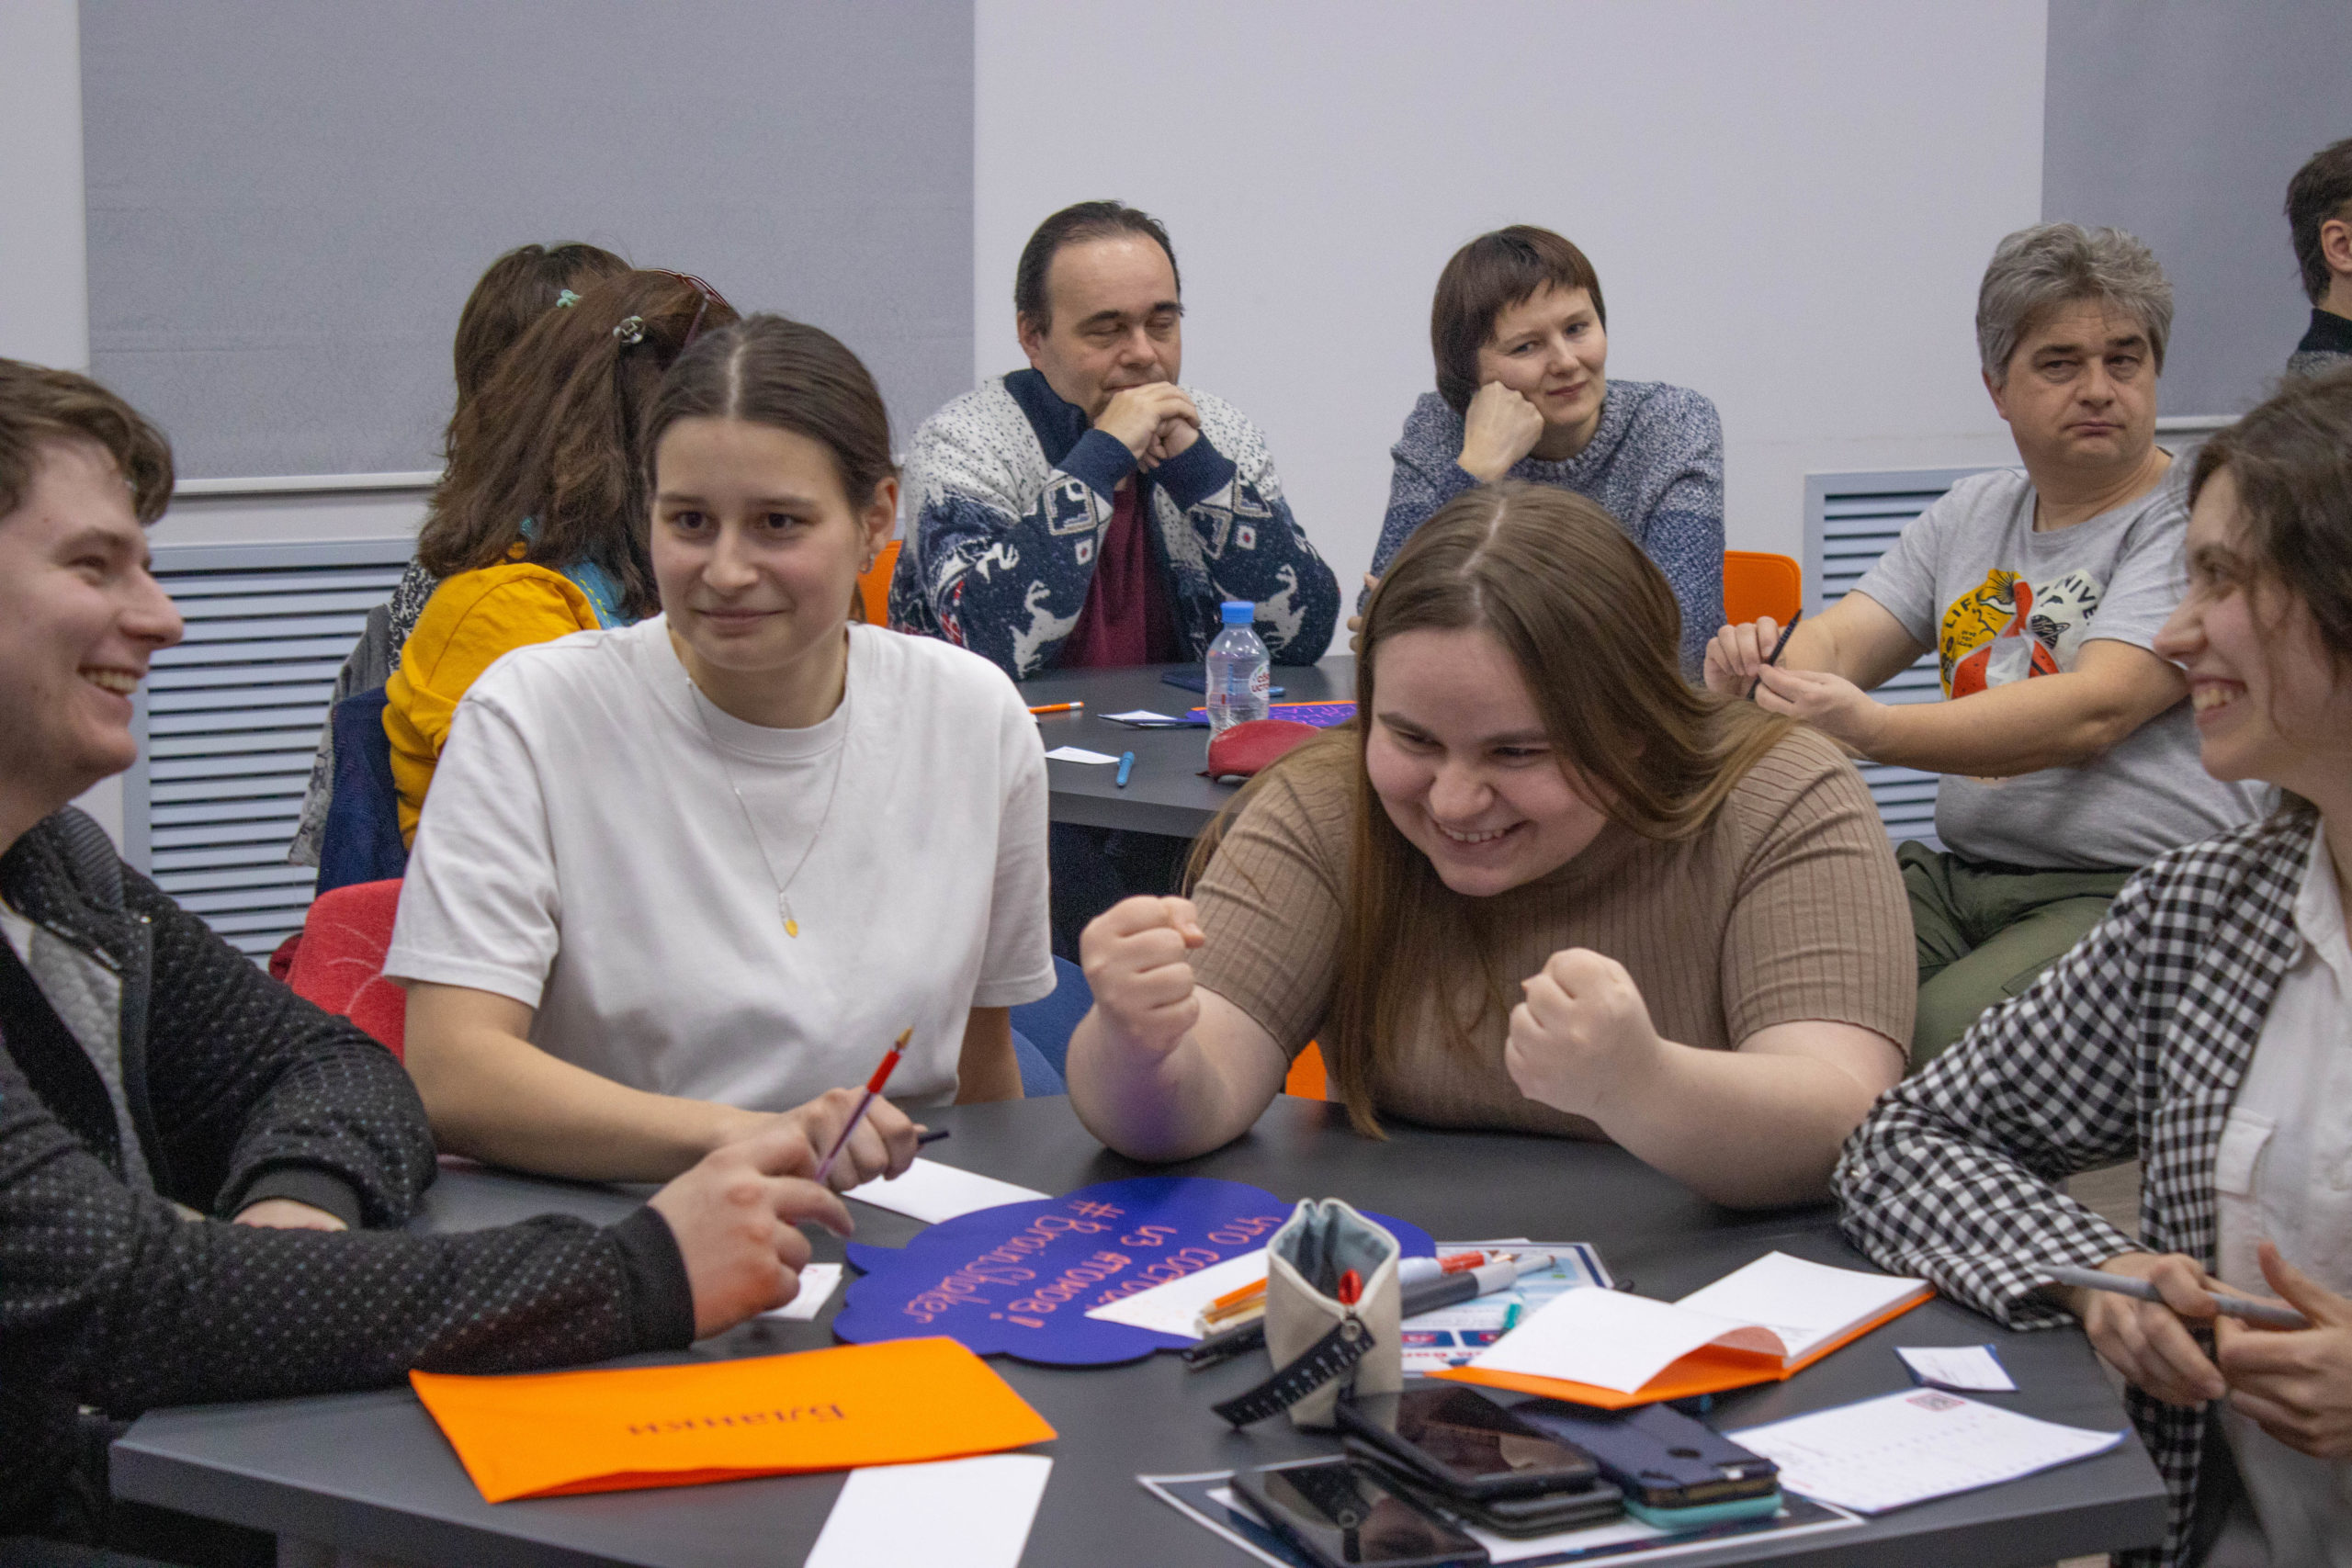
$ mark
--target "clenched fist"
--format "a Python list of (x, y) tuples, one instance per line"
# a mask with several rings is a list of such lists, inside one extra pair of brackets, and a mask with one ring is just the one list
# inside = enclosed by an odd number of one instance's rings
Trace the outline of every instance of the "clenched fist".
[(1560, 1110), (1599, 1121), (1611, 1103), (1637, 1089), (1641, 1081), (1659, 1062), (1664, 1050), (1640, 991), (1622, 964), (1589, 950), (1570, 949), (1554, 953), (1539, 974), (1521, 983), (1525, 999), (1511, 1011), (1505, 1063), (1516, 1085), (1530, 1098)]
[(1123, 1044), (1161, 1056), (1175, 1049), (1196, 1024), (1201, 1010), (1187, 954), (1204, 942), (1192, 901), (1176, 897), (1135, 897), (1122, 901), (1087, 925), (1080, 940), (1082, 967), (1101, 1015)]

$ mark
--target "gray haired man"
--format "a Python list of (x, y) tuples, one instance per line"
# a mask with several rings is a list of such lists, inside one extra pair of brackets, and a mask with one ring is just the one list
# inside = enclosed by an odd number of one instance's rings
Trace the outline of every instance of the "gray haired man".
[[(2180, 475), (2154, 440), (2157, 389), (2172, 313), (2171, 288), (2144, 243), (2117, 230), (2050, 223), (2010, 235), (1998, 245), (1981, 285), (1976, 323), (1984, 385), (2015, 441), (2023, 467), (1973, 475), (1929, 506), (1845, 599), (1795, 630), (1776, 669), (1764, 666), (1779, 629), (1769, 620), (1722, 629), (1706, 654), (1706, 683), (1718, 692), (1755, 692), (1760, 706), (1807, 720), (1865, 759), (1939, 773), (1936, 849), (1914, 842), (1899, 848), (1917, 933), (1921, 988), (1912, 1056), (1917, 1066), (1955, 1041), (1986, 1007), (2021, 990), (2091, 927), (2131, 874), (2160, 854), (2248, 819), (2256, 796), (2203, 773), (2183, 676), (2152, 647), (2182, 592), (2179, 558), (2187, 516)], [(1943, 702), (1884, 703), (1868, 694), (1930, 650), (1939, 654)]]

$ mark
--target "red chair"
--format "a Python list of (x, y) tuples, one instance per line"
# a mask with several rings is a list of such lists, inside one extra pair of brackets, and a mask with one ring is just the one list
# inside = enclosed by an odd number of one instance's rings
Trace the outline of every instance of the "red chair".
[(287, 981), (293, 991), (328, 1011), (345, 1016), (400, 1057), (403, 1055), (405, 990), (383, 976), (382, 967), (391, 939), (401, 884), (399, 879), (345, 885), (321, 895), (310, 907)]

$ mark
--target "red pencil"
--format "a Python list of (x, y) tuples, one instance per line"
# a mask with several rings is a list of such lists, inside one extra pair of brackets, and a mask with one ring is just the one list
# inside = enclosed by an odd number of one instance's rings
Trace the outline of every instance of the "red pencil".
[(902, 1032), (890, 1047), (868, 1082), (857, 1107), (816, 1171), (813, 1179), (821, 1184), (826, 1180), (830, 1171), (873, 1102), (879, 1095), (896, 1068), (913, 1031), (910, 1027)]

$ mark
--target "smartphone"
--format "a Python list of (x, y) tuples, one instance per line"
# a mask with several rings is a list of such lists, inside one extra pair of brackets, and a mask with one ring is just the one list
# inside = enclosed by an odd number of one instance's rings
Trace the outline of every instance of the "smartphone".
[(1340, 1458), (1238, 1472), (1231, 1489), (1266, 1525), (1315, 1562), (1329, 1568), (1446, 1568), (1450, 1565), (1483, 1565), (1490, 1562), (1485, 1549), (1464, 1531), (1408, 1500), (1365, 1467)]
[(1690, 1508), (1778, 1496), (1776, 1464), (1745, 1449), (1695, 1419), (1659, 1404), (1613, 1413), (1542, 1399), (1516, 1407), (1520, 1420), (1554, 1438), (1584, 1449), (1595, 1458), (1602, 1473), (1623, 1491), (1628, 1511)]
[(1515, 1538), (1543, 1536), (1614, 1518), (1623, 1513), (1623, 1495), (1615, 1485), (1599, 1481), (1580, 1490), (1532, 1495), (1468, 1498), (1444, 1493), (1423, 1477), (1417, 1476), (1351, 1435), (1342, 1438), (1347, 1452), (1370, 1467), (1395, 1489), (1445, 1518)]
[(1592, 1454), (1521, 1419), (1512, 1410), (1475, 1389), (1453, 1385), (1340, 1401), (1336, 1416), (1342, 1432), (1359, 1438), (1412, 1473), (1423, 1477), (1450, 1495), (1474, 1499), (1582, 1490), (1595, 1484), (1600, 1472)]

